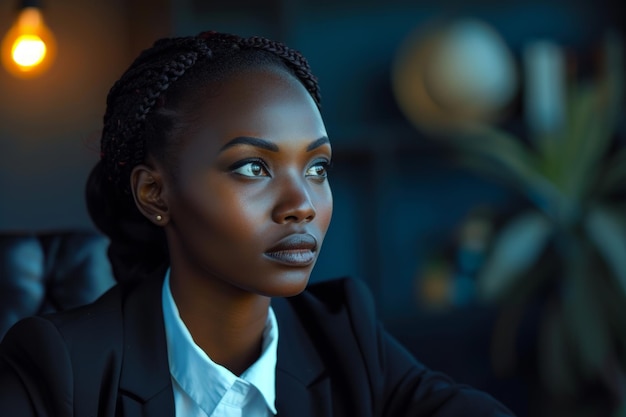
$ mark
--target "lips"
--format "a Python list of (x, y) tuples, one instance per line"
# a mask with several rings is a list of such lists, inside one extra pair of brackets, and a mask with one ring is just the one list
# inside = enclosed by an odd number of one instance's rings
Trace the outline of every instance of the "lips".
[(317, 241), (314, 236), (307, 234), (293, 234), (282, 239), (274, 246), (265, 252), (265, 256), (276, 262), (289, 266), (307, 266), (313, 263), (315, 259), (317, 250)]

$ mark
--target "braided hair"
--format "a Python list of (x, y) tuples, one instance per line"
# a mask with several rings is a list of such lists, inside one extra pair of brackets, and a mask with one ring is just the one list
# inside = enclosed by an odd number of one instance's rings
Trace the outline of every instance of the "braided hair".
[(301, 82), (319, 107), (320, 95), (316, 77), (312, 74), (308, 62), (300, 53), (279, 42), (260, 37), (243, 38), (235, 35), (210, 31), (194, 36), (167, 38), (156, 41), (152, 47), (142, 52), (109, 91), (101, 138), (101, 151), (100, 160), (93, 169), (87, 182), (86, 193), (88, 210), (95, 224), (110, 240), (108, 253), (117, 282), (135, 281), (157, 274), (163, 274), (170, 263), (164, 230), (149, 221), (137, 210), (130, 188), (130, 176), (134, 167), (144, 162), (148, 156), (153, 156), (176, 176), (176, 132), (184, 128), (183, 115), (195, 107), (208, 86), (233, 73), (253, 67), (273, 65), (285, 69)]

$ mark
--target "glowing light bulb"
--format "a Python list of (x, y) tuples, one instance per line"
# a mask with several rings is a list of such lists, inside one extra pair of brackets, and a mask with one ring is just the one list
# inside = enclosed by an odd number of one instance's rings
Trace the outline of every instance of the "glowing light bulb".
[(33, 67), (41, 63), (45, 59), (47, 49), (45, 43), (38, 36), (32, 35), (21, 35), (15, 42), (12, 49), (12, 58), (17, 65), (28, 68)]
[(2, 44), (2, 61), (6, 69), (14, 75), (22, 78), (35, 76), (40, 74), (48, 68), (52, 61), (55, 49), (55, 43), (54, 38), (44, 22), (40, 9), (35, 7), (27, 7), (21, 10), (16, 21), (4, 38)]

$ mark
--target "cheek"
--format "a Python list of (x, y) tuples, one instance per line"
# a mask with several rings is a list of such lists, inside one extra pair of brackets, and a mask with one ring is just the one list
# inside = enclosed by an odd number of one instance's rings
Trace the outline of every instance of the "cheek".
[(331, 190), (329, 186), (326, 186), (324, 192), (320, 195), (316, 204), (317, 210), (317, 214), (318, 222), (323, 233), (326, 233), (330, 223), (332, 217), (333, 207), (333, 199)]
[(214, 187), (203, 195), (193, 195), (181, 198), (182, 205), (177, 217), (186, 223), (186, 227), (190, 232), (207, 241), (224, 243), (244, 240), (254, 233), (254, 226), (259, 226), (265, 209), (263, 198), (255, 198), (237, 191), (223, 187)]

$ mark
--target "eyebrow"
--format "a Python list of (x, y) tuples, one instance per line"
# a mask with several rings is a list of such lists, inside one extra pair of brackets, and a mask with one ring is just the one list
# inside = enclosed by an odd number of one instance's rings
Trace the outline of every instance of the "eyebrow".
[(306, 149), (308, 153), (309, 152), (313, 150), (322, 146), (322, 145), (330, 143), (330, 142), (328, 138), (329, 137), (323, 136), (309, 144)]
[[(247, 145), (256, 147), (270, 151), (275, 152), (279, 152), (279, 147), (275, 144), (267, 140), (259, 138), (245, 136), (241, 136), (232, 139), (221, 147), (220, 152), (237, 145)], [(306, 151), (309, 152), (327, 143), (330, 143), (328, 137), (324, 136), (317, 139), (312, 142), (307, 146)]]

